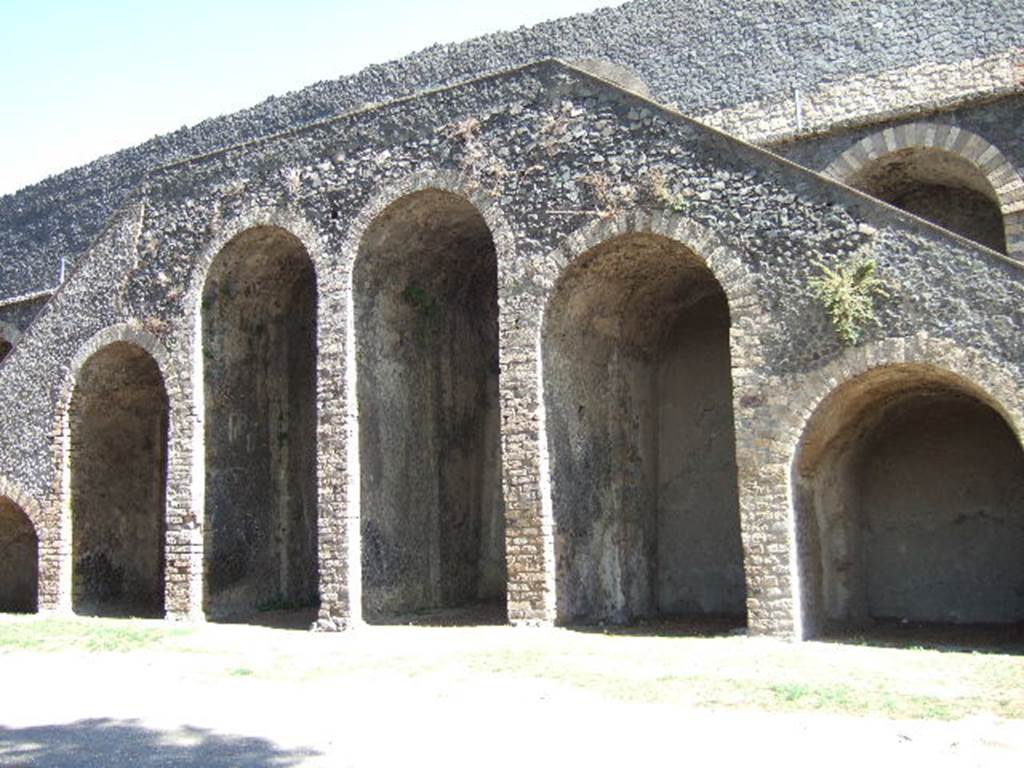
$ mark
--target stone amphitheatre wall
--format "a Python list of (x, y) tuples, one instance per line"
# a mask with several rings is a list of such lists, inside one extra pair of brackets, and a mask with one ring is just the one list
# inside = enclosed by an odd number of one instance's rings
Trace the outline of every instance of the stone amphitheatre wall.
[[(947, 107), (967, 94), (1005, 94), (1009, 82), (1002, 72), (1024, 44), (1024, 7), (1010, 0), (906, 1), (877, 4), (843, 0), (783, 2), (756, 0), (677, 2), (669, 0), (638, 0), (620, 6), (456, 44), (442, 45), (332, 81), (321, 82), (230, 115), (214, 118), (96, 160), (0, 199), (0, 300), (50, 290), (59, 282), (62, 262), (71, 271), (116, 210), (127, 203), (147, 172), (159, 166), (261, 136), (289, 130), (357, 108), (548, 57), (613, 63), (597, 69), (604, 77), (622, 70), (626, 85), (644, 82), (653, 98), (750, 140), (765, 141), (796, 129), (799, 97), (805, 99), (803, 129), (826, 130), (833, 123), (875, 121), (888, 113)], [(0, 319), (24, 327), (41, 305), (38, 301), (0, 304)], [(1014, 130), (1003, 122), (989, 139), (1003, 146)], [(813, 94), (828, 93), (816, 114)], [(1000, 69), (992, 61), (1011, 60)]]
[[(724, 616), (757, 632), (796, 637), (874, 620), (1013, 623), (1024, 620), (1024, 390), (1024, 140), (1021, 136), (1024, 9), (1018, 3), (696, 2), (645, 1), (423, 52), (147, 142), (0, 199), (0, 413), (0, 610), (232, 619), (271, 609), (314, 610), (323, 629), (477, 604), (516, 623), (625, 623), (672, 615)], [(843, 344), (810, 286), (823, 269), (873, 261), (886, 287), (857, 345)]]
[[(38, 536), (39, 604), (49, 610), (75, 607), (74, 489), (94, 487), (77, 452), (88, 424), (77, 407), (98, 385), (111, 349), (140, 363), (128, 409), (113, 415), (144, 442), (166, 434), (166, 451), (145, 453), (151, 485), (116, 488), (122, 505), (158, 516), (150, 491), (164, 478), (163, 610), (176, 618), (250, 611), (263, 605), (317, 603), (321, 628), (336, 628), (401, 612), (498, 599), (515, 622), (631, 621), (673, 612), (727, 613), (759, 632), (802, 637), (832, 622), (901, 612), (912, 602), (937, 621), (965, 589), (984, 587), (994, 596), (985, 619), (1014, 620), (1020, 607), (1000, 595), (1022, 579), (1020, 560), (992, 547), (994, 525), (1019, 530), (1019, 472), (1024, 280), (1020, 263), (558, 62), (541, 62), (167, 166), (149, 175), (138, 203), (124, 207), (0, 368), (0, 410), (18, 414), (17, 427), (0, 433), (3, 472), (19, 489), (1, 492), (28, 515)], [(898, 511), (906, 502), (864, 455), (906, 452), (922, 407), (939, 402), (944, 432), (971, 418), (964, 450), (936, 457), (920, 444), (905, 471), (936, 465), (943, 476), (979, 442), (998, 452), (992, 484), (963, 489), (970, 519), (943, 508), (935, 551), (948, 551), (953, 529), (977, 531), (968, 580), (942, 587), (948, 601), (919, 603), (935, 586), (927, 569), (918, 569), (908, 590), (850, 577), (846, 559), (880, 564), (891, 575), (900, 542), (913, 542), (901, 520), (876, 519), (893, 538), (865, 542), (860, 519), (835, 513), (870, 497)], [(858, 347), (844, 347), (808, 284), (821, 266), (861, 257), (874, 258), (888, 286)], [(223, 539), (232, 502), (251, 510), (250, 549)], [(257, 488), (238, 473), (259, 466)], [(976, 574), (990, 562), (999, 564), (991, 579)]]

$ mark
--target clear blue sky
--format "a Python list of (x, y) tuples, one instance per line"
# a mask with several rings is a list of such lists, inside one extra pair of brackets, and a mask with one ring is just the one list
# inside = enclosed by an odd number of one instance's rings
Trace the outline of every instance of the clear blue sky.
[(371, 63), (383, 62), (439, 42), (449, 42), (620, 3), (616, 0), (519, 0), (508, 2), (481, 0), (195, 0), (137, 0), (0, 0), (0, 105), (0, 194), (8, 193), (47, 176), (211, 116), (228, 113), (312, 83), (354, 72)]

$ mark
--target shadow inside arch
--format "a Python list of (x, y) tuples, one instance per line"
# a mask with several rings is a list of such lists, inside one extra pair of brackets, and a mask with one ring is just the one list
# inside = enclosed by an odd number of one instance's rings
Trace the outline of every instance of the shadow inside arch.
[(1017, 417), (1002, 404), (1019, 402), (1014, 384), (975, 364), (961, 365), (955, 348), (938, 339), (901, 361), (889, 351), (880, 358), (892, 360), (851, 375), (816, 405), (793, 455), (792, 484), (805, 636), (826, 642), (959, 653), (1021, 654), (1024, 649), (1024, 614), (1020, 601), (1020, 499), (1024, 498), (1024, 463)]
[(98, 718), (75, 721), (71, 723), (14, 728), (0, 726), (0, 764), (30, 767), (65, 768), (124, 765), (145, 768), (185, 765), (202, 766), (206, 768), (235, 768), (242, 765), (251, 768), (282, 768), (300, 765), (307, 759), (322, 754), (312, 749), (284, 749), (263, 738), (222, 734), (190, 726), (164, 731), (148, 728), (136, 720)]
[(876, 620), (868, 624), (858, 627), (829, 627), (814, 641), (826, 643), (900, 649), (917, 649), (953, 653), (1024, 655), (1024, 622), (1009, 624), (959, 624), (890, 620)]
[(381, 626), (454, 627), (504, 626), (508, 624), (505, 602), (485, 601), (477, 601), (454, 607), (429, 608), (374, 617), (366, 623)]
[(715, 614), (690, 616), (678, 615), (661, 615), (648, 619), (637, 620), (628, 624), (574, 624), (564, 627), (569, 631), (582, 633), (640, 637), (653, 637), (720, 638), (747, 635), (747, 628), (745, 617), (735, 615)]
[(275, 629), (302, 630), (309, 630), (317, 620), (318, 608), (314, 606), (300, 607), (283, 606), (269, 606), (219, 619), (215, 619), (218, 623), (257, 626)]

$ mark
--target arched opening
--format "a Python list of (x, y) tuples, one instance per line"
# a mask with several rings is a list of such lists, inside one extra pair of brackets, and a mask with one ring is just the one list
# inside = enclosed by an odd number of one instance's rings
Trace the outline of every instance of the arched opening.
[(34, 613), (37, 609), (38, 571), (38, 540), (33, 524), (19, 506), (6, 497), (0, 497), (0, 613)]
[(70, 504), (72, 516), (73, 608), (79, 614), (157, 617), (163, 616), (165, 501), (168, 425), (168, 400), (159, 366), (146, 350), (130, 342), (113, 342), (93, 354), (80, 368), (70, 404)]
[(354, 286), (359, 425), (363, 611), (368, 621), (419, 620), (504, 620), (505, 575), (503, 498), (501, 494), (498, 389), (497, 265), (493, 237), (482, 215), (464, 198), (442, 190), (426, 190), (403, 197), (382, 212), (367, 230), (360, 247), (353, 279)]
[(1007, 247), (1003, 217), (997, 195), (982, 170), (972, 162), (950, 151), (926, 147), (908, 147), (891, 152), (866, 164), (853, 176), (844, 181), (850, 185), (899, 208), (999, 252), (1006, 253)]
[(543, 329), (544, 391), (554, 514), (558, 620), (565, 624), (626, 623), (659, 617), (719, 619), (738, 625), (745, 621), (746, 593), (740, 530), (729, 339), (730, 315), (724, 291), (704, 262), (679, 243), (660, 236), (636, 234), (613, 238), (582, 255), (563, 274), (547, 307)]
[(817, 409), (798, 448), (793, 473), (805, 635), (902, 624), (952, 625), (1013, 624), (1024, 620), (1024, 452), (1006, 421), (981, 395), (952, 375), (924, 366), (893, 366), (876, 369), (841, 387)]
[(274, 226), (247, 230), (229, 242), (216, 257), (207, 276), (202, 299), (202, 358), (205, 405), (205, 608), (208, 618), (301, 626), (311, 623), (319, 603), (317, 555), (316, 311), (317, 299), (315, 268), (305, 248), (295, 236)]

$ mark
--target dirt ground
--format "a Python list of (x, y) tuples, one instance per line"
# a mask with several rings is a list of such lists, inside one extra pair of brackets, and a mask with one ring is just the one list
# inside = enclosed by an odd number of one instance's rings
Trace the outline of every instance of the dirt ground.
[[(720, 697), (721, 668), (760, 667), (792, 655), (792, 644), (736, 636), (681, 640), (671, 637), (619, 637), (562, 630), (497, 627), (370, 627), (334, 635), (235, 625), (204, 625), (175, 629), (154, 621), (159, 640), (120, 650), (89, 650), (85, 640), (58, 649), (10, 648), (0, 651), (0, 765), (56, 768), (194, 766), (383, 766), (415, 764), (457, 766), (700, 764), (735, 765), (741, 762), (846, 765), (1017, 766), (1024, 764), (1024, 722), (975, 711), (962, 719), (908, 720), (866, 715), (754, 711), (735, 704), (707, 706), (709, 692)], [(845, 663), (869, 672), (886, 651), (822, 643), (807, 645), (799, 668), (811, 676)], [(919, 656), (923, 676), (946, 661)], [(934, 679), (935, 688), (957, 687), (957, 680)], [(692, 680), (694, 697), (687, 694), (679, 679)]]

